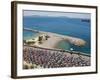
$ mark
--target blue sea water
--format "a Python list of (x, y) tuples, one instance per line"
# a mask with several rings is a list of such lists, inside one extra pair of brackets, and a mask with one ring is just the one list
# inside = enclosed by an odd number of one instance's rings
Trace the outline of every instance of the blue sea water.
[[(35, 17), (31, 16), (24, 16), (23, 19), (23, 24), (24, 28), (29, 28), (38, 30), (52, 32), (60, 34), (65, 35), (76, 37), (83, 39), (87, 42), (85, 46), (81, 47), (76, 46), (71, 44), (67, 42), (66, 41), (59, 44), (60, 46), (61, 44), (62, 48), (64, 47), (64, 49), (70, 49), (65, 47), (69, 46), (68, 45), (70, 45), (70, 47), (74, 49), (75, 51), (79, 51), (90, 54), (91, 49), (90, 45), (91, 47), (90, 40), (91, 40), (90, 33), (91, 29), (90, 31), (91, 28), (90, 21), (89, 22), (85, 21), (81, 21), (83, 20), (79, 18), (75, 18), (59, 17), (47, 17), (33, 16)], [(26, 37), (28, 35), (32, 36), (33, 34), (34, 33), (26, 32), (24, 30), (24, 37)], [(64, 45), (63, 47), (62, 45), (63, 43)]]

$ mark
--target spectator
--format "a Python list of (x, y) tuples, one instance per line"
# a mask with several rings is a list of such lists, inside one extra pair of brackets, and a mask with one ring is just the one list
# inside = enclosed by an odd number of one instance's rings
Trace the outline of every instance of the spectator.
[(35, 65), (35, 67), (33, 65), (32, 68), (38, 68), (38, 67), (43, 68), (50, 68), (65, 67), (75, 67), (79, 66), (77, 67), (84, 66), (90, 66), (90, 56), (87, 60), (85, 57), (87, 56), (80, 56), (78, 53), (77, 57), (75, 54), (71, 53), (71, 54), (63, 50), (64, 51), (56, 51), (58, 50), (53, 51), (55, 50), (43, 49), (31, 47), (25, 47), (23, 51), (23, 60), (28, 63), (31, 64)]

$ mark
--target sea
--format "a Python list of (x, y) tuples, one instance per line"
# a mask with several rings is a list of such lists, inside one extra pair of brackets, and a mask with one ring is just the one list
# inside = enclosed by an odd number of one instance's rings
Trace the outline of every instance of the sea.
[[(88, 54), (92, 53), (91, 52), (91, 23), (90, 25), (91, 21), (87, 19), (76, 18), (62, 17), (50, 17), (46, 16), (48, 17), (44, 16), (23, 16), (23, 27), (26, 28), (34, 29), (44, 31), (56, 33), (69, 36), (80, 38), (86, 41), (86, 45), (79, 47), (80, 46), (76, 46), (66, 41), (62, 41), (58, 43), (57, 48), (68, 50), (73, 49), (73, 51), (77, 51), (82, 52)], [(25, 30), (23, 34), (24, 40), (27, 36), (27, 38), (31, 38), (31, 37), (36, 35), (37, 34), (32, 32), (26, 31)]]

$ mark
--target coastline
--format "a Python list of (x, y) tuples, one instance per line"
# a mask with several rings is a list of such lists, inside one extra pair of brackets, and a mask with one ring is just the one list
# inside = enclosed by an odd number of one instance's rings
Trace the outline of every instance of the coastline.
[(51, 37), (47, 39), (49, 40), (46, 40), (42, 41), (42, 44), (36, 43), (34, 45), (39, 47), (50, 48), (56, 48), (57, 44), (62, 41), (66, 41), (77, 46), (84, 46), (86, 43), (87, 42), (82, 39), (68, 36), (61, 35), (54, 33), (48, 32), (46, 33), (47, 32), (41, 34), (45, 34)]
[[(82, 39), (70, 36), (67, 36), (55, 33), (48, 32), (36, 30), (30, 29), (24, 29), (26, 30), (38, 33), (40, 35), (37, 35), (36, 39), (35, 37), (36, 40), (33, 39), (35, 38), (33, 38), (26, 41), (30, 41), (32, 44), (30, 44), (30, 46), (34, 46), (39, 47), (51, 49), (60, 49), (65, 50), (62, 48), (57, 48), (57, 46), (60, 42), (65, 41), (76, 46), (79, 46), (80, 47), (85, 45), (86, 43), (86, 41)], [(46, 40), (44, 40), (40, 43), (39, 44), (38, 37), (41, 36), (42, 35), (48, 35), (50, 37)], [(33, 44), (32, 41), (32, 40), (37, 41)], [(44, 37), (45, 37), (46, 36), (44, 36)]]

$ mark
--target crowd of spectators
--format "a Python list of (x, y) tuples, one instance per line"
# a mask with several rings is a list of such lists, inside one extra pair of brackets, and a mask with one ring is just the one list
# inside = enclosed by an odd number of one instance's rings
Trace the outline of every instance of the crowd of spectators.
[(62, 51), (52, 50), (47, 49), (43, 49), (31, 47), (25, 47), (23, 50), (23, 61), (26, 61), (24, 62), (31, 64), (29, 63), (34, 64), (41, 67), (42, 68), (51, 68), (66, 67), (75, 67), (86, 66), (90, 66), (90, 57), (81, 55), (79, 54), (74, 54)]

